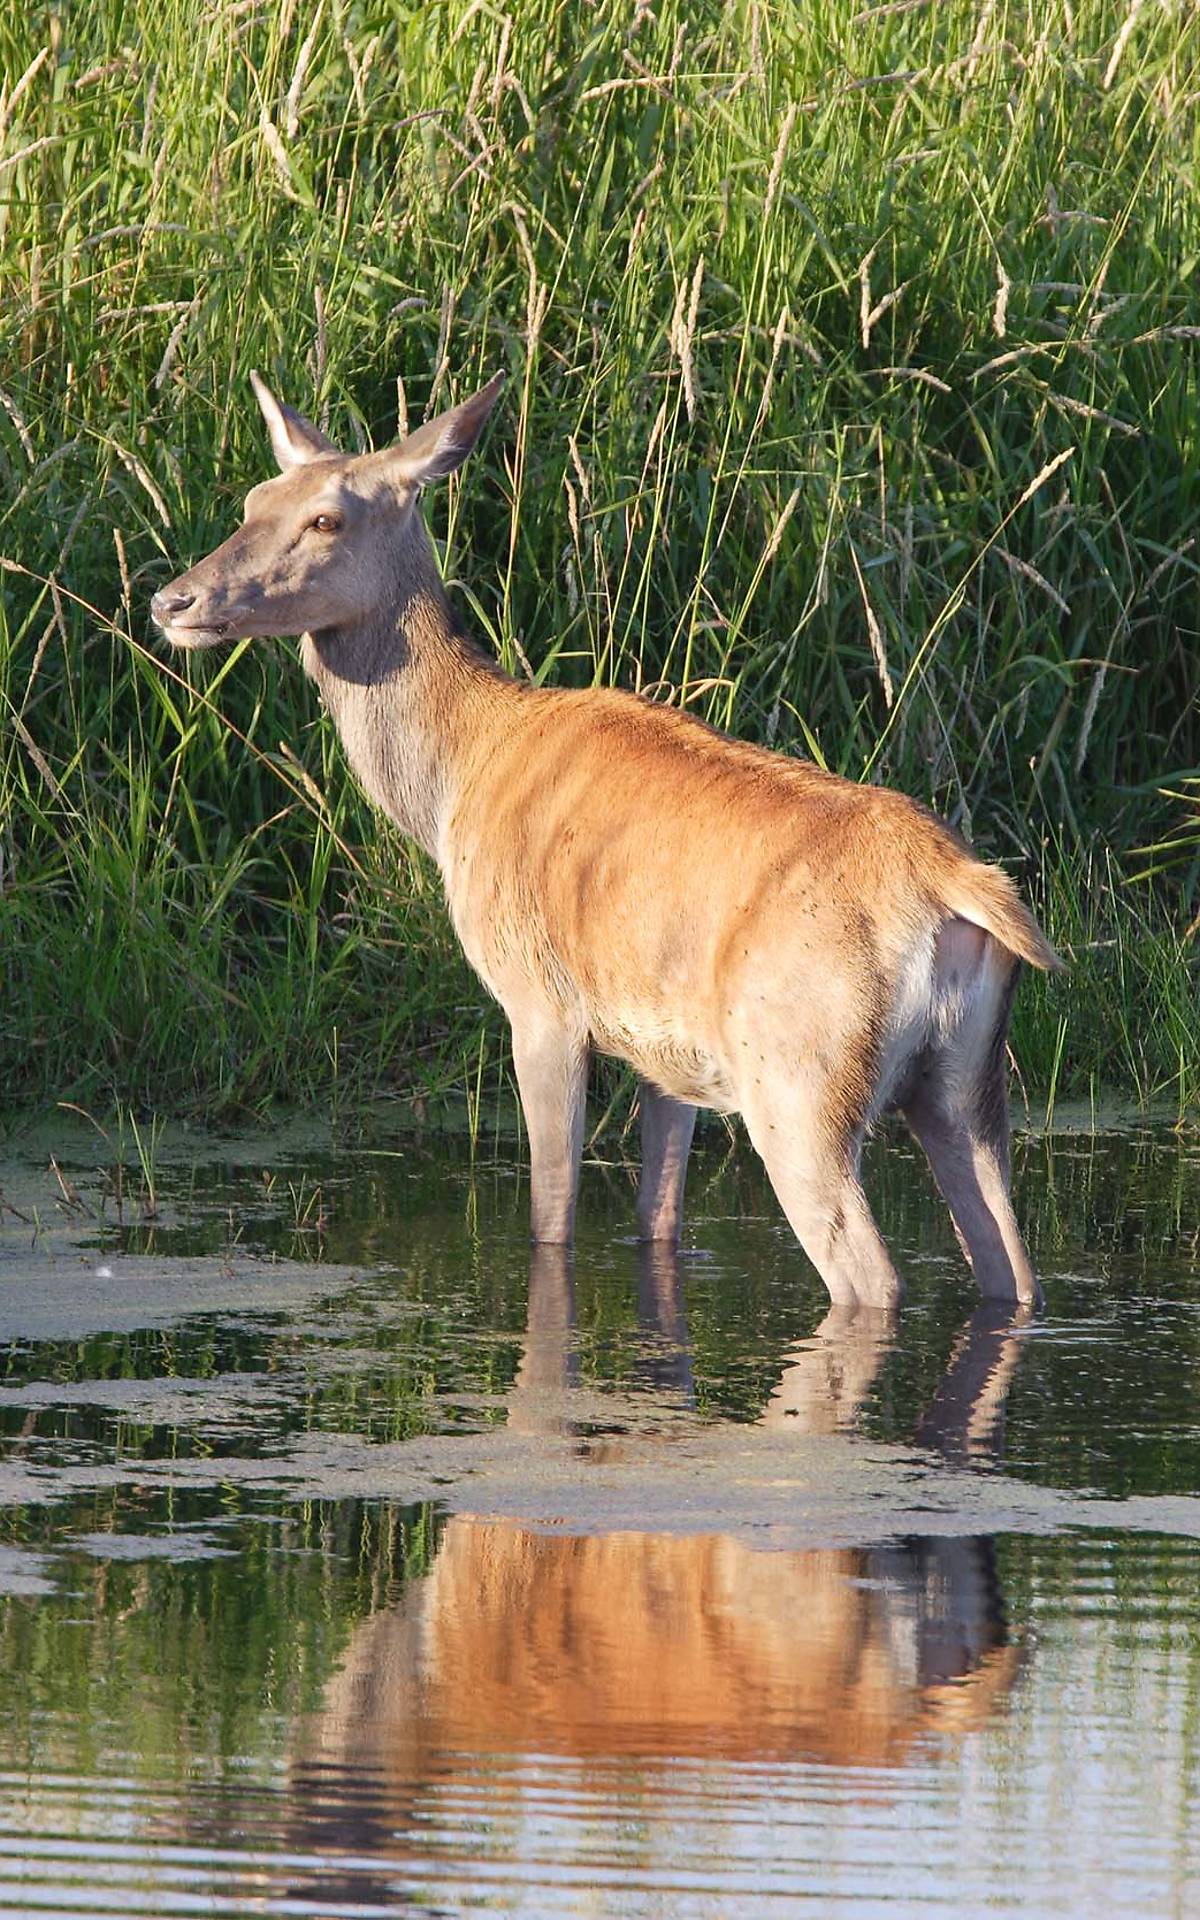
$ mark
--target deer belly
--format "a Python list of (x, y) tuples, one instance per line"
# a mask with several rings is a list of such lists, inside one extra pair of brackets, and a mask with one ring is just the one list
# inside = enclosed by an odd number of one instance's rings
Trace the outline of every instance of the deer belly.
[(608, 1013), (603, 1018), (593, 1015), (589, 1023), (590, 1042), (597, 1051), (625, 1061), (661, 1091), (681, 1101), (723, 1112), (736, 1112), (737, 1104), (732, 1084), (720, 1061), (684, 1036), (664, 1028), (657, 1032), (647, 1031), (646, 1024)]

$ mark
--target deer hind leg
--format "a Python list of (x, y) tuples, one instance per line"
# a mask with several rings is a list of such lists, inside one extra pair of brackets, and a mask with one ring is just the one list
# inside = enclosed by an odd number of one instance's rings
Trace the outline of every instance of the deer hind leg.
[(586, 1034), (546, 1006), (508, 1010), (512, 1027), (513, 1059), (529, 1141), (531, 1170), (531, 1238), (535, 1243), (569, 1245), (573, 1238), (575, 1206), (583, 1139), (588, 1051)]
[(663, 1242), (673, 1247), (678, 1244), (682, 1222), (684, 1188), (689, 1154), (696, 1118), (696, 1107), (664, 1094), (645, 1080), (640, 1083), (642, 1163), (637, 1205), (639, 1236), (645, 1242)]
[(1009, 1122), (1005, 1065), (1005, 1043), (1018, 968), (986, 934), (963, 921), (950, 921), (939, 934), (937, 964), (942, 981), (953, 984), (958, 1011), (931, 1045), (921, 1070), (901, 1102), (908, 1125), (925, 1152), (982, 1295), (989, 1300), (1040, 1304), (1041, 1295), (1011, 1207)]
[(854, 1115), (846, 1115), (841, 1102), (829, 1100), (829, 1088), (803, 1085), (760, 1092), (743, 1109), (751, 1139), (764, 1162), (776, 1194), (791, 1225), (835, 1303), (891, 1310), (901, 1298), (901, 1283), (873, 1217), (858, 1176), (865, 1121), (864, 1101)]

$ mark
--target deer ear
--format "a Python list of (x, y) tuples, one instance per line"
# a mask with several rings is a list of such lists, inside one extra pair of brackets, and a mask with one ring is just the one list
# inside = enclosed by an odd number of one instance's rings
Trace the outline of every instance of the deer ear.
[(422, 486), (446, 476), (458, 468), (473, 449), (497, 398), (506, 376), (499, 371), (478, 393), (425, 424), (391, 451), (389, 465), (397, 478), (410, 485)]
[(268, 427), (273, 449), (281, 470), (286, 471), (294, 467), (339, 452), (332, 442), (314, 425), (287, 405), (276, 399), (257, 371), (251, 371), (250, 380)]

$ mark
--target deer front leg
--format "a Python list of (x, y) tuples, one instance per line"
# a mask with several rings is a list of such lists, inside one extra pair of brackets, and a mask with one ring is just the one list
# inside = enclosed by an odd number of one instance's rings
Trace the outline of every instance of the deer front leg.
[(642, 1162), (637, 1208), (640, 1239), (649, 1242), (664, 1242), (672, 1246), (678, 1245), (682, 1221), (684, 1186), (697, 1109), (664, 1094), (645, 1080), (640, 1083)]
[(587, 1038), (545, 1008), (511, 1014), (514, 1065), (529, 1140), (531, 1171), (531, 1238), (535, 1243), (569, 1245), (573, 1238), (574, 1213), (583, 1139), (587, 1065)]

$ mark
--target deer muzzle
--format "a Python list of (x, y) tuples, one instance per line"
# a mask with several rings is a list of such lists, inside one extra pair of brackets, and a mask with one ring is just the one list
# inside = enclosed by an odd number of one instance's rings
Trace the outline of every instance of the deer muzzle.
[(218, 644), (237, 632), (236, 621), (223, 609), (218, 611), (207, 604), (204, 596), (199, 597), (180, 580), (154, 594), (150, 603), (152, 619), (174, 645), (182, 647), (200, 647)]

